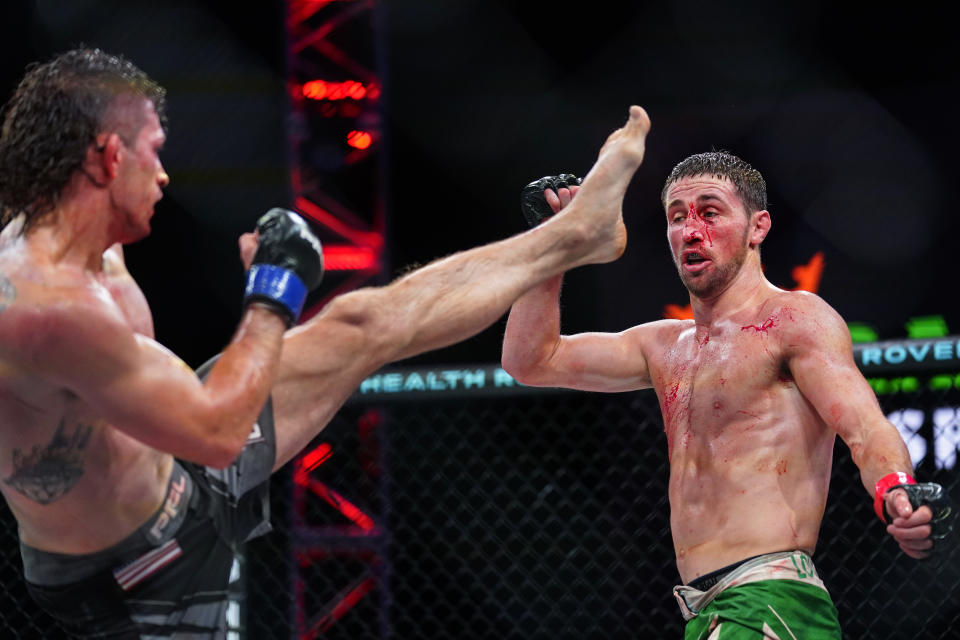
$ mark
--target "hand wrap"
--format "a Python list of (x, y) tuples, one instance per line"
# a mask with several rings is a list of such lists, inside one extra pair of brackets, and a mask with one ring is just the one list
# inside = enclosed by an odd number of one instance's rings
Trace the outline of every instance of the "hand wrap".
[(916, 480), (907, 474), (902, 472), (894, 472), (883, 477), (876, 483), (875, 488), (874, 510), (877, 515), (882, 521), (887, 522), (884, 501), (885, 493), (895, 486), (916, 485)]
[(555, 193), (558, 189), (581, 185), (581, 179), (572, 174), (561, 174), (557, 176), (546, 176), (528, 184), (521, 190), (521, 210), (530, 228), (537, 226), (546, 219), (554, 215), (553, 210), (547, 202), (543, 192), (547, 189), (552, 189)]

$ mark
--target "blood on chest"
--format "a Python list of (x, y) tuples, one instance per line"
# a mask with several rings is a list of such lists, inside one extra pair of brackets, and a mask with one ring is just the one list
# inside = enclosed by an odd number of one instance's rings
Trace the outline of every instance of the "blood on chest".
[(707, 447), (714, 453), (726, 443), (740, 438), (762, 424), (776, 402), (776, 394), (794, 385), (789, 373), (782, 370), (777, 360), (770, 357), (770, 349), (755, 339), (737, 332), (692, 342), (692, 348), (677, 349), (655, 380), (662, 412), (671, 460), (676, 448)]

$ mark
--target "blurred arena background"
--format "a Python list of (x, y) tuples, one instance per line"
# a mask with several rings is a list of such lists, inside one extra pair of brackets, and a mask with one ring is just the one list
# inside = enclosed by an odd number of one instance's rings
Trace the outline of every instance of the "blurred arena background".
[[(666, 173), (685, 156), (712, 148), (733, 151), (767, 177), (773, 226), (763, 252), (767, 275), (777, 286), (817, 291), (849, 321), (861, 367), (911, 449), (919, 476), (943, 483), (960, 502), (956, 458), (960, 437), (960, 306), (957, 301), (955, 188), (958, 173), (954, 29), (938, 5), (916, 5), (885, 12), (868, 3), (600, 2), (563, 9), (555, 3), (464, 0), (266, 0), (246, 5), (223, 1), (6, 0), (0, 7), (0, 94), (4, 103), (29, 62), (84, 43), (129, 57), (169, 89), (170, 133), (163, 159), (172, 179), (148, 239), (127, 248), (128, 262), (153, 307), (158, 339), (196, 367), (226, 344), (239, 318), (242, 276), (235, 239), (272, 205), (294, 208), (310, 219), (324, 243), (330, 274), (310, 302), (314, 312), (339, 291), (388, 281), (411, 266), (523, 230), (517, 197), (523, 184), (548, 173), (587, 171), (606, 135), (624, 121), (629, 104), (644, 105), (654, 122), (645, 158), (623, 207), (631, 239), (620, 261), (569, 273), (563, 297), (564, 331), (621, 330), (636, 323), (685, 312), (686, 296), (666, 249), (659, 194)], [(668, 590), (677, 581), (668, 528), (665, 442), (653, 392), (605, 395), (525, 390), (497, 370), (503, 322), (468, 342), (413, 359), (370, 379), (328, 429), (273, 482), (274, 533), (248, 546), (238, 560), (235, 638), (677, 638), (682, 623)], [(960, 554), (918, 564), (900, 556), (876, 521), (845, 447), (838, 443), (831, 493), (816, 559), (849, 638), (960, 638)], [(0, 638), (62, 638), (55, 624), (34, 609), (21, 584), (15, 526), (5, 506), (0, 517)]]

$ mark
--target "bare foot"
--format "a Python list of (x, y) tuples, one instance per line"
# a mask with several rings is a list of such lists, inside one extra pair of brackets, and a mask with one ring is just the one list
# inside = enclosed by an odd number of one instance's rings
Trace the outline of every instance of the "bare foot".
[(641, 163), (645, 152), (645, 139), (650, 127), (650, 120), (643, 108), (631, 105), (627, 123), (609, 136), (600, 151), (596, 162), (585, 178), (575, 197), (564, 211), (565, 215), (555, 216), (556, 221), (566, 218), (571, 222), (585, 220), (587, 224), (585, 255), (580, 264), (609, 262), (618, 258), (624, 251), (626, 244), (626, 230), (622, 220), (622, 202), (633, 175)]

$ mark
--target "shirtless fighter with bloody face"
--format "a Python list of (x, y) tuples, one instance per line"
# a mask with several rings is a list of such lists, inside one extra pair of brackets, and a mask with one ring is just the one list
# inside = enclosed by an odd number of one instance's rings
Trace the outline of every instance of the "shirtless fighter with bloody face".
[[(561, 335), (558, 302), (562, 276), (551, 277), (523, 296), (511, 309), (503, 347), (503, 367), (524, 384), (613, 392), (653, 388), (659, 399), (669, 446), (671, 525), (679, 574), (685, 584), (674, 590), (687, 623), (686, 638), (841, 638), (835, 609), (811, 562), (826, 503), (836, 434), (849, 446), (865, 487), (888, 531), (908, 556), (924, 559), (951, 529), (950, 511), (939, 485), (913, 483), (909, 454), (896, 429), (886, 420), (870, 387), (856, 368), (849, 334), (843, 319), (816, 294), (780, 290), (767, 281), (760, 266), (760, 246), (772, 226), (763, 177), (746, 163), (730, 154), (713, 152), (692, 156), (673, 168), (662, 192), (668, 242), (680, 276), (690, 295), (694, 320), (658, 320), (614, 334)], [(576, 201), (577, 180), (568, 175), (533, 182), (524, 192), (528, 218), (540, 219)]]

